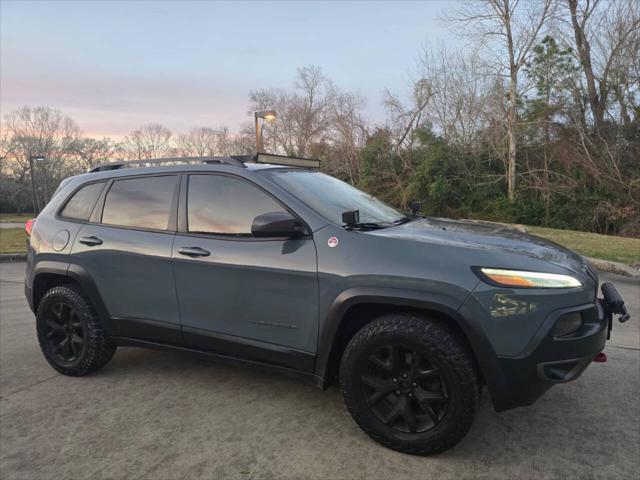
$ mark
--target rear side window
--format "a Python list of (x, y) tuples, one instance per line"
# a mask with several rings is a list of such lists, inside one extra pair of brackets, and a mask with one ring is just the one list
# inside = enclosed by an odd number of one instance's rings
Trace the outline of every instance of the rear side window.
[(271, 197), (249, 182), (220, 175), (191, 175), (189, 179), (187, 209), (188, 228), (189, 232), (225, 235), (246, 236), (251, 235), (251, 228), (254, 218), (260, 214), (272, 212), (285, 212), (284, 208)]
[(106, 182), (99, 182), (86, 185), (80, 188), (67, 202), (60, 215), (65, 218), (85, 221), (89, 220), (90, 216), (100, 194)]
[(114, 181), (106, 196), (101, 223), (111, 225), (149, 229), (164, 230), (168, 228), (171, 207), (176, 181), (176, 175), (169, 176), (144, 177)]

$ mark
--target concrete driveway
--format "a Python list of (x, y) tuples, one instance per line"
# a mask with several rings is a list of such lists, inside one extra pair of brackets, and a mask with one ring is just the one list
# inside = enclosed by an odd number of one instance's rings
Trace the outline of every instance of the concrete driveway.
[(637, 478), (640, 454), (640, 283), (602, 274), (602, 279), (614, 282), (631, 308), (632, 320), (623, 325), (617, 323), (607, 348), (608, 364), (593, 364), (578, 381), (553, 388), (533, 406), (496, 414), (485, 391), (482, 408), (468, 436), (454, 449), (435, 457), (420, 458), (393, 452), (371, 441), (352, 421), (336, 388), (323, 392), (310, 385), (279, 376), (214, 363), (184, 354), (121, 347), (109, 366), (87, 378), (62, 377), (47, 365), (37, 346), (33, 317), (23, 296), (22, 276), (24, 264), (0, 263), (0, 477), (5, 479), (116, 478), (370, 478), (508, 478)]

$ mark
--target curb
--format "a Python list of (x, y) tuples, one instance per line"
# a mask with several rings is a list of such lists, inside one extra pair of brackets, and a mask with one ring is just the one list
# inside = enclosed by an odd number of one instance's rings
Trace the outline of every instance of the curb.
[(603, 260), (589, 257), (587, 257), (588, 261), (598, 270), (603, 272), (612, 273), (636, 279), (640, 279), (640, 270), (618, 262), (608, 261)]
[(25, 261), (27, 257), (27, 253), (2, 253), (4, 254), (0, 254), (0, 262), (16, 262)]

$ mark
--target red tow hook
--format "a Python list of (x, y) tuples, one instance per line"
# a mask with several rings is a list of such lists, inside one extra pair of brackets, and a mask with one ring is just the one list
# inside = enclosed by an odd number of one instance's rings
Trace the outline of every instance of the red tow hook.
[(602, 352), (600, 352), (594, 357), (593, 362), (600, 363), (606, 363), (607, 361), (607, 357), (606, 353)]

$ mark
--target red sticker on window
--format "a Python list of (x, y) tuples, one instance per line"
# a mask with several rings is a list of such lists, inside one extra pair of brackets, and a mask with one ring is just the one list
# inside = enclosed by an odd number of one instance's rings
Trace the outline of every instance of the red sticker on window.
[(327, 243), (330, 248), (333, 248), (337, 246), (339, 242), (338, 238), (334, 236), (329, 238)]

